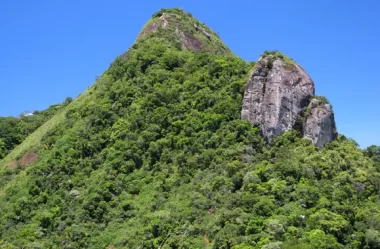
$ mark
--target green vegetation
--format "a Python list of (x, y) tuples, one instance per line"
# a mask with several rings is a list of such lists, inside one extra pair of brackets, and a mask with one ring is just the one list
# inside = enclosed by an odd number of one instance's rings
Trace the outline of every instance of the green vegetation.
[[(379, 203), (380, 179), (379, 150), (375, 145), (362, 152), (351, 140), (343, 136), (319, 150), (293, 129), (277, 138), (269, 145), (265, 143), (258, 128), (240, 119), (243, 92), (247, 77), (254, 63), (248, 63), (228, 53), (199, 52), (183, 49), (164, 35), (172, 35), (163, 28), (154, 33), (141, 37), (125, 55), (118, 58), (90, 89), (62, 108), (44, 124), (37, 129), (0, 162), (0, 248), (197, 248), (229, 248), (233, 249), (264, 248), (380, 248), (380, 218)], [(7, 163), (30, 151), (37, 152), (41, 156), (32, 166), (7, 169)], [(3, 153), (6, 143), (1, 136), (0, 153)]]
[[(144, 39), (150, 39), (152, 36), (160, 39), (165, 40), (175, 47), (182, 48), (192, 51), (200, 51), (212, 53), (219, 55), (224, 54), (232, 54), (229, 48), (222, 42), (217, 33), (204, 24), (200, 22), (189, 14), (178, 8), (172, 9), (163, 9), (153, 14), (151, 19), (145, 24), (136, 42), (137, 43)], [(163, 19), (167, 22), (164, 26), (165, 21)]]
[(296, 64), (296, 62), (295, 61), (284, 54), (277, 50), (272, 50), (274, 51), (266, 51), (260, 56), (264, 59), (265, 58), (266, 63), (266, 67), (270, 69), (273, 67), (273, 62), (278, 59), (279, 59), (285, 62), (284, 69), (287, 70), (293, 70), (294, 64)]
[(380, 163), (380, 146), (372, 145), (370, 146), (364, 151), (366, 155), (377, 163)]
[(318, 100), (318, 104), (321, 105), (329, 104), (329, 102), (327, 98), (323, 96), (314, 96), (312, 100), (311, 101), (314, 99)]
[(71, 102), (71, 98), (68, 97), (62, 104), (51, 105), (48, 109), (40, 112), (36, 111), (32, 113), (25, 114), (21, 114), (18, 118), (14, 117), (0, 117), (0, 159), (4, 158), (4, 157), (38, 128), (57, 113), (59, 109), (64, 107)]

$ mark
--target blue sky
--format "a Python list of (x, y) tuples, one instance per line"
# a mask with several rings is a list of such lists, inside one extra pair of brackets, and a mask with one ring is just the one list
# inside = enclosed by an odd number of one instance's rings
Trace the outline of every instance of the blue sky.
[(380, 144), (380, 79), (378, 75), (380, 63), (380, 1), (374, 0), (324, 0), (258, 1), (254, 0), (218, 1), (193, 0), (189, 1), (150, 0), (138, 1), (112, 0), (0, 0), (0, 116), (17, 115), (24, 111), (42, 110), (53, 104), (61, 102), (68, 96), (75, 97), (92, 84), (96, 76), (101, 74), (117, 56), (125, 51), (131, 46), (140, 30), (153, 13), (164, 7), (179, 7), (191, 13), (218, 33), (235, 54), (246, 60), (255, 61), (264, 50), (280, 50), (300, 63), (315, 81), (317, 95), (326, 95), (334, 107), (337, 124), (339, 132), (354, 139), (363, 147), (373, 144)]

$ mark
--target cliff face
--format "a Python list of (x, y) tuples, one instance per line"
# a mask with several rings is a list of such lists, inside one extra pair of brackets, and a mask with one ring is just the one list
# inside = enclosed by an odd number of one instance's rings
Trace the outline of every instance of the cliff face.
[(309, 100), (314, 94), (314, 83), (302, 68), (294, 63), (286, 62), (279, 58), (268, 57), (260, 58), (256, 67), (249, 79), (245, 91), (242, 112), (242, 119), (248, 120), (252, 123), (261, 127), (263, 135), (269, 140), (293, 127), (297, 119), (301, 114), (304, 108), (308, 104)]
[(334, 114), (332, 110), (332, 106), (317, 99), (313, 99), (310, 103), (308, 107), (310, 113), (305, 119), (303, 126), (303, 130), (304, 136), (312, 140), (313, 144), (321, 148), (325, 144), (331, 141), (337, 137), (336, 125), (335, 123)]
[[(291, 129), (295, 126), (297, 120), (302, 118), (304, 112), (314, 94), (315, 90), (313, 81), (301, 67), (291, 60), (278, 53), (272, 54), (264, 54), (257, 63), (256, 67), (250, 76), (245, 89), (242, 111), (241, 115), (243, 119), (248, 120), (255, 125), (261, 127), (262, 134), (270, 141), (279, 134)], [(324, 144), (334, 139), (336, 133), (334, 117), (331, 108), (318, 106), (318, 108), (313, 108), (310, 115), (304, 123), (303, 126), (305, 136), (311, 139), (315, 145), (320, 147)]]

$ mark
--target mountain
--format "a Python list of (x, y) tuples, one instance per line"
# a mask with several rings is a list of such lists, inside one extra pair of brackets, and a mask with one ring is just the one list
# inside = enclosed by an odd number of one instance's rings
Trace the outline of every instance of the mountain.
[(0, 248), (232, 248), (237, 249), (260, 248), (380, 248), (380, 213), (378, 209), (380, 185), (380, 148), (374, 145), (363, 151), (354, 141), (336, 133), (332, 109), (326, 98), (314, 96), (314, 83), (300, 66), (278, 51), (264, 52), (258, 62), (247, 62), (235, 56), (211, 29), (180, 9), (163, 9), (153, 15), (129, 50), (118, 57), (90, 88), (58, 110), (0, 161)]

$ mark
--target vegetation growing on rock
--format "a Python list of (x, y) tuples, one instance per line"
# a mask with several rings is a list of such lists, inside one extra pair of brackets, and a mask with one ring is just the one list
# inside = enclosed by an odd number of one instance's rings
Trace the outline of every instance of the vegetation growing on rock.
[(140, 33), (137, 41), (144, 39), (148, 39), (151, 37), (158, 37), (166, 40), (176, 47), (192, 51), (199, 52), (199, 51), (208, 52), (216, 54), (231, 54), (230, 49), (220, 40), (219, 35), (204, 24), (200, 22), (189, 14), (178, 8), (172, 9), (163, 9), (153, 14), (151, 19), (149, 20)]
[(272, 68), (273, 64), (273, 62), (277, 59), (279, 59), (285, 62), (284, 68), (289, 71), (293, 70), (293, 64), (297, 63), (291, 58), (290, 58), (281, 52), (277, 50), (270, 51), (266, 50), (268, 51), (264, 51), (264, 52), (261, 56), (262, 59), (265, 59), (266, 63), (266, 66), (270, 69)]

